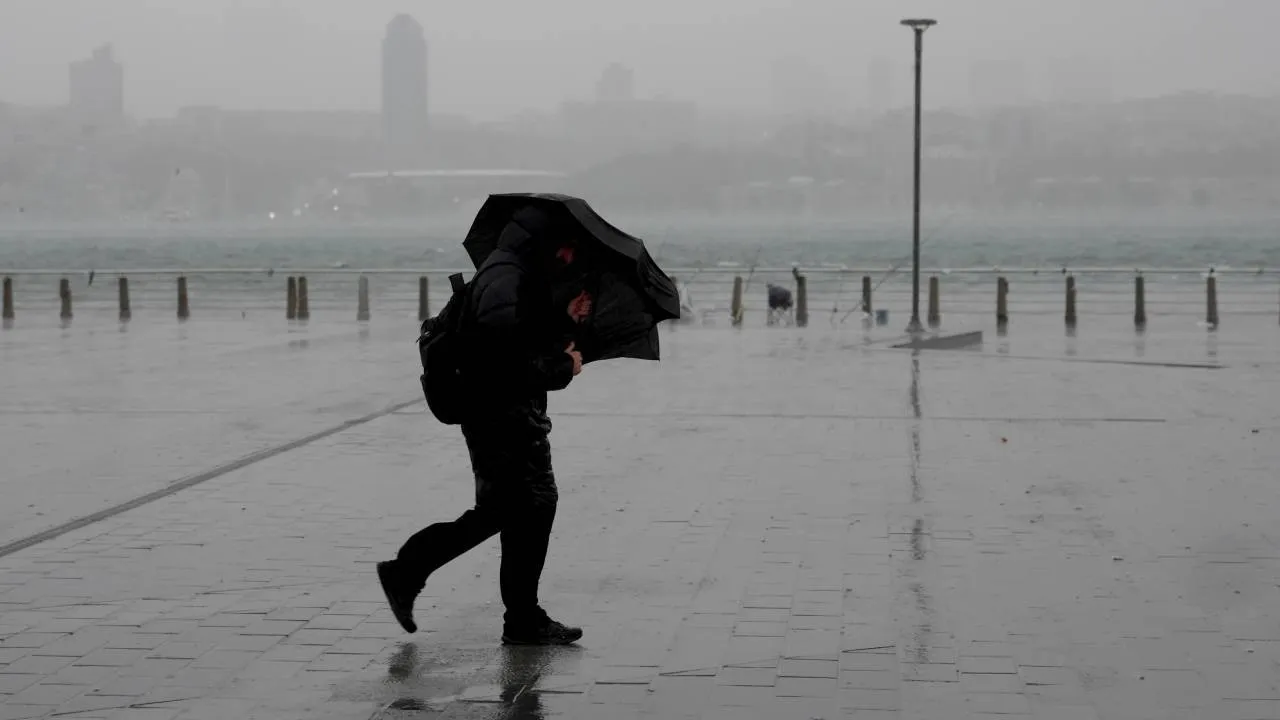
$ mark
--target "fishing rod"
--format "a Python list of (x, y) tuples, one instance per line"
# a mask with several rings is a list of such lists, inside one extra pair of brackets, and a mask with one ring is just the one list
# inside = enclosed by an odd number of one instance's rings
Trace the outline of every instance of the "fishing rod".
[(836, 317), (838, 311), (838, 305), (843, 293), (843, 291), (848, 274), (843, 272), (839, 274), (840, 279), (835, 298), (833, 301), (833, 306), (829, 320), (829, 324), (833, 327), (837, 326)]
[[(872, 293), (876, 292), (881, 285), (904, 265), (914, 257), (914, 248), (912, 253), (905, 256), (892, 266), (872, 287)], [(931, 229), (921, 241), (920, 245), (921, 249), (942, 230), (950, 224), (957, 215), (959, 211), (953, 211), (945, 217), (943, 222)], [(859, 303), (841, 318), (840, 323), (843, 324), (851, 314), (861, 308), (865, 313), (867, 309)]]

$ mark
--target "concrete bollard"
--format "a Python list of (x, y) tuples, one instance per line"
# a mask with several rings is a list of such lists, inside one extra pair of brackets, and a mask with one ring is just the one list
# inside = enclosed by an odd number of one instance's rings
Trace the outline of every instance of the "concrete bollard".
[(369, 282), (367, 277), (362, 275), (358, 280), (358, 298), (357, 321), (366, 321), (370, 319), (369, 296)]
[(868, 315), (872, 315), (872, 278), (869, 276), (863, 276), (862, 281), (862, 311)]
[(419, 322), (424, 322), (430, 317), (429, 310), (429, 288), (428, 277), (424, 276), (420, 276), (418, 286), (418, 318)]
[(743, 278), (740, 276), (735, 276), (732, 290), (730, 314), (731, 314), (731, 323), (735, 326), (741, 325), (743, 320)]
[(128, 281), (126, 277), (120, 277), (118, 280), (118, 291), (119, 319), (122, 321), (127, 321), (131, 319), (131, 305), (129, 292)]
[(997, 300), (996, 302), (997, 328), (1003, 328), (1007, 327), (1008, 321), (1008, 291), (1009, 285), (1006, 277), (997, 277)]
[(940, 280), (936, 275), (929, 278), (929, 287), (927, 324), (932, 329), (937, 328), (941, 325), (940, 314)]
[(305, 320), (309, 319), (309, 311), (307, 281), (306, 276), (299, 276), (297, 280), (297, 320)]
[(286, 304), (286, 320), (293, 320), (297, 318), (298, 312), (298, 294), (297, 279), (294, 275), (287, 278), (286, 293), (287, 293)]
[(72, 296), (69, 279), (63, 277), (59, 283), (59, 295), (61, 307), (60, 313), (60, 317), (65, 320), (69, 320), (73, 317), (72, 306)]
[(13, 320), (15, 316), (14, 309), (13, 283), (11, 277), (5, 277), (3, 281), (2, 302), (0, 302), (0, 319), (7, 320)]
[(1076, 300), (1076, 283), (1073, 275), (1066, 276), (1066, 301), (1065, 322), (1067, 327), (1074, 328), (1077, 323)]
[(1145, 278), (1140, 274), (1134, 278), (1135, 305), (1134, 317), (1135, 327), (1140, 330), (1145, 328), (1147, 321), (1147, 316), (1145, 306)]
[(1219, 317), (1217, 295), (1216, 277), (1211, 269), (1206, 281), (1206, 321), (1209, 326), (1213, 328), (1217, 327), (1219, 323)]
[(190, 315), (187, 278), (184, 276), (177, 277), (177, 290), (178, 294), (177, 311), (177, 316), (179, 320), (187, 320)]
[(807, 278), (797, 273), (795, 276), (796, 286), (796, 323), (798, 327), (806, 327), (808, 323), (807, 284)]

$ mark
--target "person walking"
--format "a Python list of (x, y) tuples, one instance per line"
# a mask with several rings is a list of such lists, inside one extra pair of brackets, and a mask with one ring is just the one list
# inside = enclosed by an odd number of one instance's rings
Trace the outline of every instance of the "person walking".
[(469, 399), (467, 418), (460, 424), (475, 478), (475, 505), (453, 521), (432, 524), (410, 537), (392, 560), (377, 563), (377, 574), (393, 614), (407, 633), (417, 632), (412, 606), (432, 573), (497, 533), (501, 544), (500, 590), (505, 609), (502, 640), (506, 644), (543, 645), (571, 644), (582, 638), (582, 629), (553, 621), (539, 603), (538, 590), (558, 501), (549, 441), (548, 392), (565, 389), (582, 370), (582, 356), (572, 341), (574, 327), (591, 313), (591, 301), (575, 262), (577, 250), (571, 237), (560, 237), (549, 215), (531, 206), (515, 214), (502, 233), (497, 248), (478, 269), (470, 288), (458, 338), (463, 342), (463, 376)]

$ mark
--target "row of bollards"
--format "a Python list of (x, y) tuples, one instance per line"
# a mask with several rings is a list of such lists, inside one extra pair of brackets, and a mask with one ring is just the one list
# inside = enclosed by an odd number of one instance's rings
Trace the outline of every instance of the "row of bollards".
[[(940, 278), (936, 275), (929, 278), (927, 321), (929, 327), (935, 329), (941, 326)], [(1065, 307), (1064, 320), (1067, 328), (1075, 328), (1078, 322), (1076, 277), (1068, 274), (1065, 278)], [(1009, 285), (1008, 279), (1000, 275), (997, 279), (996, 312), (997, 327), (1006, 328), (1009, 321), (1008, 301)], [(1213, 328), (1219, 326), (1216, 277), (1211, 270), (1206, 281), (1206, 324)], [(745, 314), (743, 297), (744, 285), (742, 276), (735, 276), (731, 298), (730, 313), (733, 326), (741, 326)], [(807, 287), (806, 278), (796, 272), (796, 324), (802, 327), (808, 324)], [(1145, 328), (1147, 321), (1145, 302), (1145, 278), (1139, 273), (1135, 278), (1135, 326), (1139, 329)], [(862, 276), (861, 310), (870, 317), (873, 311), (872, 302), (873, 285), (871, 276)]]
[[(286, 317), (290, 320), (309, 320), (306, 276), (289, 276), (286, 282)], [(1205, 323), (1212, 328), (1220, 325), (1216, 274), (1211, 270), (1206, 279)], [(936, 275), (929, 278), (927, 323), (931, 329), (941, 326), (940, 278)], [(1065, 278), (1065, 322), (1068, 328), (1075, 328), (1078, 319), (1076, 277), (1068, 274)], [(796, 271), (795, 321), (802, 328), (808, 324), (807, 278)], [(730, 312), (733, 326), (741, 326), (745, 316), (744, 296), (745, 284), (742, 276), (734, 276)], [(1145, 328), (1147, 321), (1145, 298), (1145, 277), (1139, 273), (1134, 277), (1134, 324), (1139, 329)], [(1008, 279), (1001, 276), (997, 278), (996, 317), (998, 327), (1005, 328), (1009, 321), (1008, 299), (1009, 285)], [(357, 288), (357, 321), (368, 321), (371, 316), (370, 287), (369, 279), (361, 274)], [(0, 318), (11, 322), (15, 317), (14, 283), (11, 277), (4, 277)], [(70, 279), (61, 277), (58, 284), (60, 304), (60, 318), (66, 321), (73, 317), (73, 302)], [(177, 279), (177, 315), (180, 320), (190, 319), (190, 303), (187, 278), (181, 275)], [(128, 278), (118, 277), (119, 317), (123, 322), (132, 318)], [(427, 276), (420, 276), (418, 286), (418, 316), (420, 323), (429, 317), (429, 285)], [(861, 309), (868, 315), (872, 314), (873, 285), (871, 276), (862, 276)]]
[[(290, 320), (306, 320), (310, 318), (306, 276), (288, 276), (286, 284), (286, 318)], [(371, 318), (369, 280), (365, 275), (358, 279), (357, 321), (366, 321)], [(73, 297), (69, 278), (60, 278), (58, 286), (61, 319), (70, 320), (73, 316)], [(190, 302), (187, 277), (180, 275), (177, 279), (177, 315), (180, 320), (190, 319)], [(6, 276), (3, 280), (3, 291), (0, 318), (11, 321), (15, 318), (15, 309), (13, 279)], [(118, 294), (119, 316), (123, 322), (132, 318), (128, 277), (118, 277)], [(430, 310), (428, 277), (423, 276), (419, 278), (418, 317), (420, 322), (428, 319)]]
[[(73, 319), (73, 296), (69, 278), (60, 278), (58, 286), (60, 311), (59, 316), (64, 322)], [(120, 321), (128, 321), (132, 318), (129, 284), (127, 277), (118, 277), (118, 308)], [(190, 307), (187, 278), (180, 275), (177, 279), (177, 317), (182, 321), (190, 318)], [(4, 277), (3, 285), (2, 319), (12, 321), (15, 317), (13, 284), (11, 277)]]

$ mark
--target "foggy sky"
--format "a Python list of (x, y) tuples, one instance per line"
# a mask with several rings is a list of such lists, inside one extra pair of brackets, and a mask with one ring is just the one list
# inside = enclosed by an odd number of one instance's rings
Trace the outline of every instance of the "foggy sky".
[(88, 56), (93, 47), (111, 41), (126, 70), (126, 110), (138, 116), (165, 116), (184, 105), (215, 104), (233, 108), (376, 109), (379, 102), (379, 46), (387, 21), (397, 12), (410, 12), (427, 28), (431, 110), (494, 119), (526, 109), (551, 109), (568, 97), (588, 97), (603, 66), (616, 60), (634, 67), (638, 95), (692, 99), (709, 108), (769, 109), (773, 63), (785, 59), (813, 68), (809, 85), (830, 88), (835, 105), (853, 107), (865, 100), (868, 63), (879, 56), (905, 65), (893, 81), (905, 99), (911, 33), (896, 23), (906, 15), (934, 16), (942, 23), (927, 34), (928, 97), (935, 102), (961, 102), (967, 97), (969, 60), (1022, 60), (1032, 75), (1049, 63), (1091, 68), (1116, 96), (1147, 96), (1182, 90), (1280, 93), (1279, 50), (1267, 39), (1280, 17), (1278, 0), (794, 0), (468, 0), (462, 3), (409, 0), (0, 0), (0, 101), (46, 105), (66, 102), (68, 61)]

